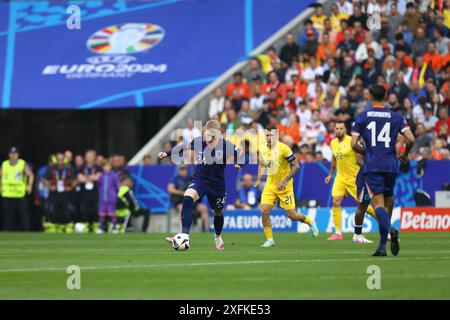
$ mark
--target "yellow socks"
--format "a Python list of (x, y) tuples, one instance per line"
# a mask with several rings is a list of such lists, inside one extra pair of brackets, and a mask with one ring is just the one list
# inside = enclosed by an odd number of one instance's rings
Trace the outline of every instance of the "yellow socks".
[(341, 234), (341, 224), (342, 216), (341, 207), (332, 207), (333, 218), (335, 230), (335, 233), (340, 234)]
[(374, 208), (370, 205), (369, 206), (367, 209), (367, 213), (371, 215), (371, 216), (375, 218), (376, 221), (377, 219)]
[(272, 229), (271, 227), (264, 227), (264, 233), (266, 237), (267, 240), (273, 240), (273, 236)]
[(312, 222), (310, 217), (309, 216), (305, 216), (305, 218), (302, 222), (310, 226), (311, 226)]

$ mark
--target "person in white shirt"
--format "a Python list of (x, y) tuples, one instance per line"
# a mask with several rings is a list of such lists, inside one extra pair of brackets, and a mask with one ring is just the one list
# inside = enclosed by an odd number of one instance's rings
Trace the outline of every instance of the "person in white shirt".
[(195, 138), (201, 136), (201, 131), (199, 128), (195, 127), (194, 126), (194, 120), (191, 118), (190, 117), (187, 121), (187, 127), (183, 129), (182, 134), (184, 143), (188, 143), (192, 141)]
[(367, 32), (365, 36), (365, 41), (359, 45), (357, 49), (355, 54), (355, 58), (358, 63), (360, 63), (367, 59), (369, 57), (368, 52), (368, 48), (371, 47), (374, 51), (376, 60), (377, 59), (381, 59), (381, 58), (383, 54), (382, 48), (380, 46), (377, 42), (373, 40), (373, 35), (369, 32)]
[(320, 135), (318, 136), (317, 137), (317, 143), (315, 147), (315, 153), (320, 152), (321, 152), (323, 156), (327, 161), (331, 162), (332, 160), (333, 155), (331, 147), (327, 144), (325, 142), (325, 137), (324, 135)]
[(313, 56), (310, 60), (308, 67), (303, 70), (302, 75), (303, 81), (308, 82), (314, 82), (317, 74), (318, 75), (323, 76), (324, 70), (322, 66), (318, 66), (317, 63), (315, 56), (314, 58)]
[(368, 15), (372, 15), (372, 14), (376, 13), (380, 14), (381, 12), (381, 8), (379, 4), (378, 5), (377, 0), (369, 0), (369, 2), (367, 6), (367, 13)]
[(219, 87), (220, 88), (216, 88), (214, 97), (211, 101), (210, 99), (209, 110), (209, 117), (210, 119), (217, 115), (218, 115), (223, 112), (225, 102), (225, 98), (222, 89)]
[(421, 97), (419, 100), (419, 103), (414, 106), (412, 111), (413, 115), (413, 117), (416, 121), (416, 123), (423, 123), (425, 119), (424, 113), (424, 109), (428, 107), (429, 109), (429, 105), (430, 104), (426, 103), (425, 97)]
[(253, 89), (253, 95), (250, 100), (250, 110), (257, 112), (263, 109), (265, 101), (267, 97), (261, 93), (261, 87), (259, 86), (254, 86)]
[(306, 100), (305, 102), (304, 100), (299, 102), (299, 107), (296, 112), (299, 117), (299, 121), (301, 128), (306, 128), (306, 125), (311, 119), (312, 114), (310, 109), (307, 106)]
[(353, 15), (353, 6), (349, 1), (345, 0), (339, 0), (337, 3), (338, 9), (339, 7), (339, 12), (346, 13), (350, 16)]
[(433, 115), (433, 111), (432, 108), (426, 107), (424, 111), (424, 119), (423, 123), (427, 132), (431, 132), (433, 131), (438, 120), (438, 118), (437, 117)]
[(307, 94), (309, 98), (316, 98), (317, 92), (317, 86), (321, 86), (323, 91), (325, 92), (327, 89), (327, 85), (323, 82), (322, 81), (322, 76), (320, 75), (316, 75), (315, 80), (315, 81), (308, 84), (307, 89)]
[(300, 129), (303, 131), (303, 136), (305, 137), (305, 141), (304, 142), (308, 144), (313, 144), (317, 143), (317, 137), (320, 135), (324, 135), (327, 133), (326, 128), (323, 123), (319, 118), (320, 118), (320, 114), (318, 110), (313, 110), (311, 120), (307, 123), (305, 127)]

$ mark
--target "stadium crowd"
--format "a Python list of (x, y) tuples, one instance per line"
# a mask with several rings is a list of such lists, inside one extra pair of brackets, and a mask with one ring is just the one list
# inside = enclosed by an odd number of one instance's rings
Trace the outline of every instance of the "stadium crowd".
[(3, 225), (0, 229), (7, 231), (21, 230), (25, 231), (32, 230), (36, 231), (43, 230), (50, 233), (70, 233), (74, 231), (81, 232), (94, 232), (98, 233), (111, 232), (115, 233), (124, 232), (126, 227), (132, 227), (130, 217), (144, 215), (144, 220), (141, 231), (146, 231), (148, 227), (150, 216), (149, 210), (139, 207), (132, 190), (133, 182), (131, 175), (126, 168), (126, 160), (123, 155), (115, 154), (107, 158), (93, 150), (87, 150), (84, 155), (78, 154), (74, 156), (70, 150), (50, 155), (47, 164), (33, 171), (33, 167), (20, 157), (19, 151), (16, 147), (12, 147), (8, 154), (9, 159), (3, 161), (1, 171), (1, 211)]
[[(329, 144), (334, 137), (334, 126), (337, 120), (345, 122), (349, 134), (356, 115), (371, 106), (368, 88), (374, 84), (381, 84), (387, 89), (386, 106), (403, 114), (416, 136), (416, 143), (410, 155), (411, 159), (449, 159), (450, 125), (449, 111), (450, 95), (450, 1), (378, 1), (374, 0), (352, 1), (339, 0), (331, 4), (331, 12), (326, 14), (321, 4), (315, 5), (315, 12), (304, 24), (304, 30), (297, 39), (292, 32), (286, 35), (284, 45), (278, 50), (272, 47), (262, 54), (251, 58), (247, 68), (242, 72), (236, 72), (225, 88), (217, 88), (209, 105), (209, 118), (219, 120), (225, 130), (229, 130), (270, 127), (279, 129), (281, 140), (290, 145), (300, 162), (331, 161), (332, 155)], [(192, 130), (191, 119), (181, 134), (185, 140), (201, 133)], [(398, 147), (403, 147), (400, 137)]]

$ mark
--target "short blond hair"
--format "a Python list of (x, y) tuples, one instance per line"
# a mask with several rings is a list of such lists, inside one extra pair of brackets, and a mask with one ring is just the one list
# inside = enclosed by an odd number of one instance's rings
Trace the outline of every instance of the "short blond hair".
[(213, 130), (220, 130), (221, 126), (219, 121), (213, 119), (208, 121), (207, 122), (205, 126), (206, 129)]

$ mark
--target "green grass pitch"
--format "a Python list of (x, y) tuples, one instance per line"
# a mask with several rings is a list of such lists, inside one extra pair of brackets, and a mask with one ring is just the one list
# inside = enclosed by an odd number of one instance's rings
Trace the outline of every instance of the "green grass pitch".
[[(312, 239), (311, 234), (275, 233), (276, 248), (259, 248), (263, 240), (263, 234), (253, 233), (224, 233), (225, 251), (216, 253), (212, 234), (195, 234), (191, 235), (192, 247), (186, 252), (176, 252), (164, 240), (164, 234), (129, 234), (123, 235), (11, 233), (0, 233), (0, 299), (7, 299), (450, 299), (450, 233), (401, 233), (401, 249), (399, 257), (370, 257), (375, 250), (378, 234), (366, 234), (375, 244), (357, 245), (352, 243), (350, 234), (345, 235), (344, 241), (330, 242), (326, 240), (328, 235), (322, 233), (318, 239)], [(66, 283), (68, 276), (65, 269), (70, 265), (78, 265), (81, 269), (81, 290), (67, 290)], [(381, 289), (368, 290), (367, 285), (367, 267), (375, 264), (381, 269)]]

